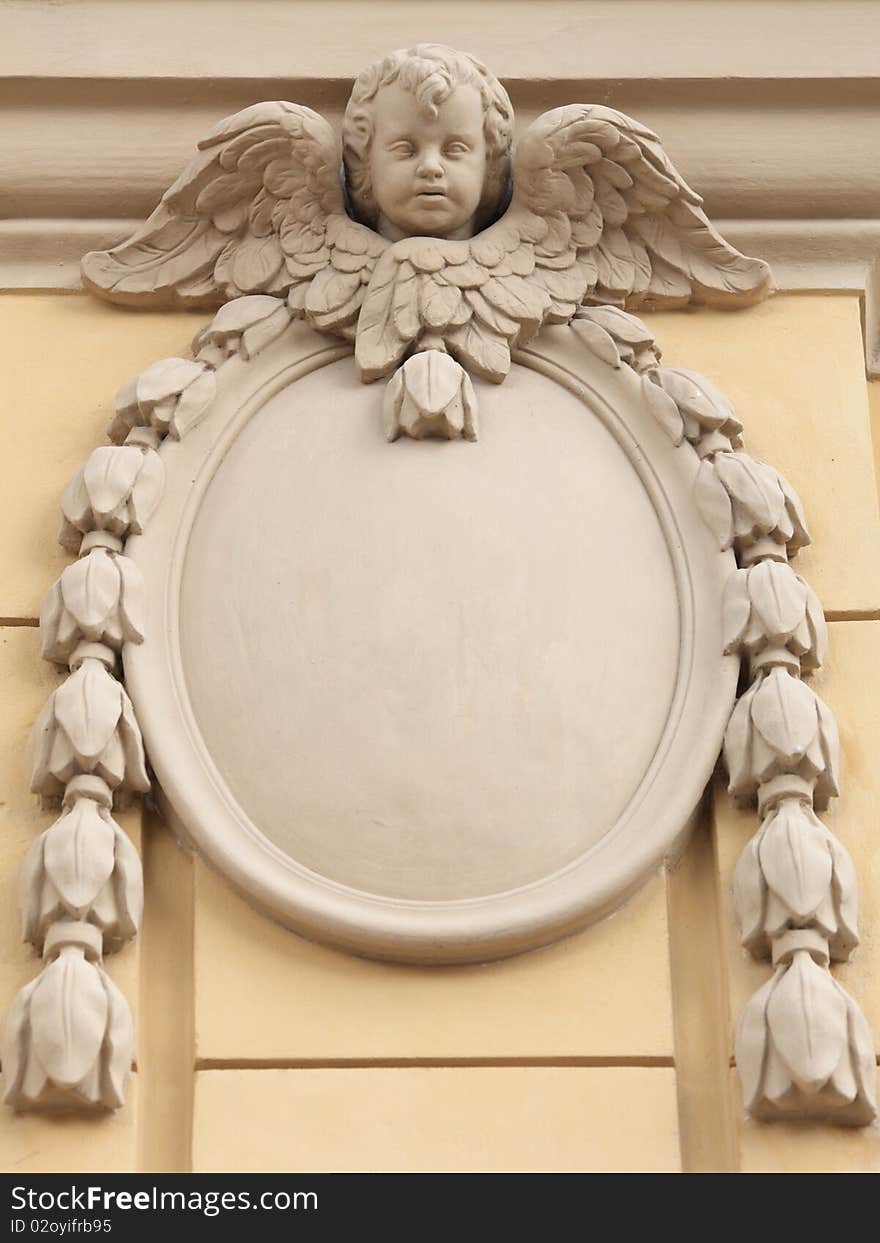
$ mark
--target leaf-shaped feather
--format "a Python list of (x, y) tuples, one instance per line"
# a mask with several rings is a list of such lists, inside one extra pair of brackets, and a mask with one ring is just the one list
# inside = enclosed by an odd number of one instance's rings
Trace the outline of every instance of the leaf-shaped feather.
[(332, 316), (352, 300), (361, 288), (359, 273), (344, 273), (331, 266), (325, 268), (316, 275), (310, 284), (305, 303), (306, 316), (310, 319), (326, 316)]
[(402, 357), (409, 342), (398, 331), (393, 313), (393, 302), (399, 270), (401, 266), (392, 247), (384, 254), (375, 267), (359, 316), (356, 344), (356, 359), (364, 379), (368, 381), (387, 373)]
[(669, 209), (669, 219), (681, 242), (684, 268), (699, 290), (716, 303), (725, 299), (742, 302), (745, 296), (754, 300), (768, 291), (771, 283), (770, 269), (762, 260), (745, 257), (724, 241), (697, 206), (678, 200)]
[(423, 277), (424, 283), (420, 291), (420, 313), (423, 324), (430, 328), (441, 331), (451, 325), (459, 314), (462, 302), (462, 295), (456, 286), (440, 286), (427, 277)]
[(61, 1087), (73, 1088), (82, 1080), (97, 1060), (103, 1042), (108, 1011), (107, 999), (96, 968), (84, 960), (80, 950), (63, 948), (58, 957), (45, 968), (31, 997), (29, 1010), (33, 1051), (51, 1079)]
[(550, 300), (545, 290), (536, 284), (524, 278), (510, 276), (503, 278), (489, 278), (481, 288), (481, 292), (491, 304), (521, 325), (524, 336), (531, 336), (541, 325)]
[(284, 263), (284, 257), (278, 239), (274, 234), (264, 237), (245, 237), (238, 246), (232, 262), (232, 278), (236, 287), (244, 293), (255, 293), (265, 288)]
[(455, 357), (472, 368), (479, 375), (491, 382), (500, 383), (508, 373), (510, 366), (510, 354), (507, 342), (504, 338), (473, 319), (469, 324), (455, 330), (447, 335), (446, 339)]
[(772, 1041), (798, 1086), (805, 1092), (817, 1092), (828, 1080), (847, 1048), (847, 1008), (827, 970), (817, 965), (805, 951), (795, 953), (791, 964), (775, 987), (767, 1004), (767, 1022)]
[(492, 330), (512, 341), (517, 335), (519, 331), (519, 324), (513, 319), (491, 305), (478, 289), (468, 289), (465, 294), (465, 301), (482, 323)]

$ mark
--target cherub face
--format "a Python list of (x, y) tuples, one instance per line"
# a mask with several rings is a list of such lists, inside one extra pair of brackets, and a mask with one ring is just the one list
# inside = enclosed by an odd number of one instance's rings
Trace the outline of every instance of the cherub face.
[(467, 84), (458, 85), (433, 117), (427, 114), (414, 95), (395, 82), (379, 90), (374, 105), (374, 127), (370, 158), (373, 194), (379, 209), (378, 231), (391, 241), (414, 235), (444, 238), (468, 238), (473, 232), (473, 219), (482, 198), (486, 173), (486, 144), (483, 129), (483, 107), (479, 90)]

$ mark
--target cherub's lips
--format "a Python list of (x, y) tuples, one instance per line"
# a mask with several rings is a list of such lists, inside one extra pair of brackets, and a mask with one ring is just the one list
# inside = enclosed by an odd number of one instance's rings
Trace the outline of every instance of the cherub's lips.
[(436, 189), (422, 189), (416, 191), (414, 197), (417, 201), (426, 202), (433, 202), (448, 201), (448, 196), (444, 190)]

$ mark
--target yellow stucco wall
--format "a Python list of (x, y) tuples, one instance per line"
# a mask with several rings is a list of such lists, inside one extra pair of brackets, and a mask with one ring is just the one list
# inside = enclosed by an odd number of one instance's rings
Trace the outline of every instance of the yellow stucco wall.
[[(768, 971), (743, 955), (733, 929), (727, 889), (738, 850), (757, 825), (754, 815), (730, 810), (721, 786), (678, 871), (655, 879), (617, 916), (559, 945), (494, 966), (426, 969), (370, 963), (312, 945), (258, 916), (206, 867), (181, 853), (159, 822), (132, 811), (123, 824), (142, 845), (148, 898), (141, 942), (108, 962), (139, 1018), (138, 1072), (126, 1106), (116, 1117), (88, 1120), (0, 1116), (0, 1167), (21, 1170), (492, 1169), (540, 1170), (819, 1169), (880, 1170), (880, 1132), (746, 1124), (730, 1070), (730, 1020)], [(855, 857), (861, 887), (863, 943), (853, 964), (836, 971), (880, 1035), (880, 870), (872, 844), (880, 801), (880, 702), (875, 691), (880, 652), (880, 529), (858, 304), (854, 296), (780, 296), (749, 311), (670, 313), (649, 317), (668, 362), (704, 372), (732, 397), (745, 424), (749, 451), (781, 468), (803, 497), (815, 542), (797, 561), (821, 597), (831, 624), (830, 660), (814, 684), (838, 716), (844, 748), (844, 787), (828, 822)], [(136, 313), (100, 305), (82, 295), (10, 294), (0, 297), (0, 328), (8, 356), (0, 379), (6, 467), (0, 497), (0, 677), (3, 711), (0, 715), (0, 1007), (37, 971), (37, 959), (17, 938), (15, 871), (32, 836), (51, 822), (28, 792), (26, 734), (57, 675), (39, 659), (35, 620), (43, 594), (68, 559), (55, 543), (58, 499), (66, 481), (104, 435), (116, 389), (152, 360), (183, 352), (204, 315)]]

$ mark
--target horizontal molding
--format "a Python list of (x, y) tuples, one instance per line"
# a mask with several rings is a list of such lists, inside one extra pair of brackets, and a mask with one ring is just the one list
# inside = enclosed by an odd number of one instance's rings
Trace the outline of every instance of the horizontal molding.
[(11, 78), (203, 78), (216, 83), (231, 78), (351, 77), (365, 64), (393, 48), (427, 40), (449, 43), (482, 57), (502, 77), (543, 81), (550, 66), (554, 77), (583, 79), (598, 71), (610, 79), (869, 77), (877, 75), (877, 48), (880, 43), (880, 9), (868, 0), (601, 0), (453, 0), (429, 5), (422, 0), (250, 0), (39, 0), (6, 0), (0, 11), (0, 76)]
[[(573, 102), (600, 102), (631, 114), (657, 131), (680, 172), (703, 195), (709, 215), (720, 218), (871, 217), (880, 204), (880, 77), (874, 82), (713, 82), (704, 80), (620, 82), (555, 78), (539, 84), (510, 84), (520, 130), (545, 109)], [(194, 152), (198, 141), (219, 119), (261, 99), (288, 98), (317, 109), (337, 126), (350, 88), (349, 80), (301, 80), (279, 82), (91, 81), (0, 82), (0, 194), (4, 217), (145, 217)]]
[[(776, 288), (781, 292), (822, 292), (858, 294), (862, 301), (867, 375), (880, 379), (880, 220), (738, 220), (722, 219), (714, 221), (722, 233), (742, 252), (766, 259), (772, 267)], [(131, 234), (141, 221), (133, 218), (111, 219), (40, 219), (0, 221), (0, 291), (74, 291), (82, 289), (79, 272), (80, 259), (88, 250), (105, 249)]]
[(392, 48), (431, 38), (465, 48), (486, 60), (511, 91), (520, 128), (548, 108), (575, 101), (607, 103), (654, 127), (683, 176), (703, 195), (707, 212), (743, 251), (769, 259), (780, 289), (858, 292), (863, 301), (868, 374), (880, 375), (880, 5), (870, 0), (587, 0), (447, 0), (440, 6), (417, 0), (259, 0), (6, 0), (0, 7), (0, 176), (0, 288), (76, 290), (80, 255), (105, 248), (132, 231), (191, 157), (198, 139), (220, 118), (261, 99), (289, 98), (316, 108), (338, 126), (352, 78), (364, 64)]

